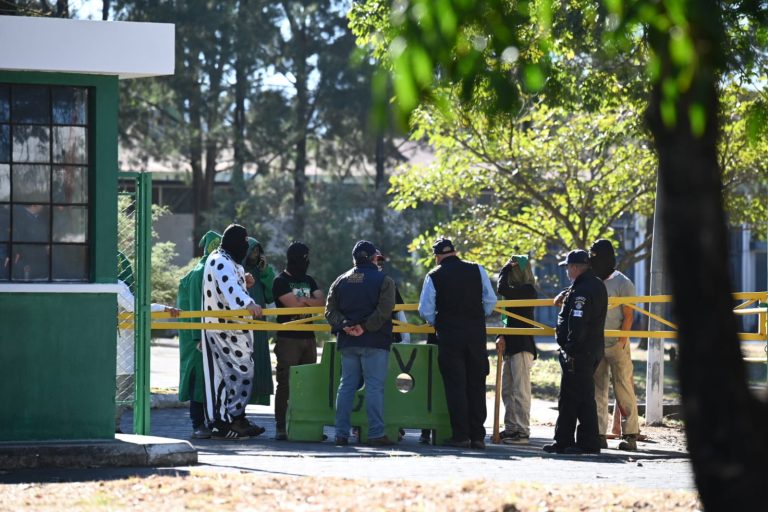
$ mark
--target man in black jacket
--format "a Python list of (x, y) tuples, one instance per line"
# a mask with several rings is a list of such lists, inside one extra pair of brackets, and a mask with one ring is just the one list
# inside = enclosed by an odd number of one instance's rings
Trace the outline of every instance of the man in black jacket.
[[(530, 379), (531, 367), (537, 355), (536, 346), (532, 335), (500, 335), (497, 339), (497, 351), (504, 354), (503, 373), (501, 394), (505, 409), (504, 422), (505, 430), (500, 433), (503, 444), (528, 444), (530, 433), (531, 384)], [(511, 256), (498, 275), (497, 291), (505, 300), (529, 300), (537, 298), (532, 269), (528, 257), (521, 255)], [(505, 315), (503, 321), (506, 328), (529, 328), (534, 327), (525, 321)], [(506, 308), (508, 312), (529, 319), (534, 319), (533, 305), (525, 307)]]
[[(567, 266), (567, 274), (572, 284), (566, 291), (558, 317), (556, 329), (556, 340), (560, 348), (560, 362), (562, 371), (560, 395), (558, 405), (559, 413), (555, 429), (554, 443), (544, 446), (544, 451), (551, 453), (582, 454), (600, 454), (600, 449), (594, 388), (594, 372), (604, 352), (604, 326), (607, 309), (607, 293), (603, 282), (595, 276), (589, 265), (589, 254), (582, 250), (568, 252), (567, 259), (559, 264)], [(574, 431), (577, 435), (574, 444)], [(576, 430), (577, 419), (580, 424)]]

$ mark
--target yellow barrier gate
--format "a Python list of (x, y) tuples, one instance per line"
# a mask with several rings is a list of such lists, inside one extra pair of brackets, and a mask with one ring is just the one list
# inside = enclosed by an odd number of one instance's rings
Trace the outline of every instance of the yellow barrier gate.
[[(214, 312), (208, 311), (185, 311), (180, 313), (180, 318), (226, 318), (237, 320), (236, 324), (216, 324), (216, 330), (303, 331), (330, 332), (330, 326), (324, 321), (324, 307), (304, 307), (300, 308), (281, 308), (263, 309), (264, 317), (287, 315), (308, 315), (304, 318), (284, 323), (252, 318), (248, 310)], [(613, 297), (609, 298), (609, 309), (624, 305), (628, 306), (643, 316), (654, 319), (671, 329), (667, 330), (606, 330), (605, 335), (611, 337), (624, 337), (677, 339), (677, 326), (671, 321), (652, 313), (637, 304), (664, 303), (671, 303), (672, 299), (670, 295), (655, 296)], [(512, 328), (491, 325), (486, 328), (489, 335), (515, 335), (554, 336), (554, 326), (549, 326), (507, 311), (503, 308), (542, 307), (554, 307), (551, 299), (537, 299), (533, 300), (499, 300), (494, 311), (501, 315), (513, 317), (530, 325), (530, 327)], [(734, 301), (743, 301), (734, 308), (734, 313), (740, 315), (758, 315), (757, 332), (740, 332), (739, 336), (742, 341), (768, 341), (768, 309), (765, 305), (768, 301), (768, 292), (742, 292), (733, 294)], [(172, 322), (170, 313), (152, 313), (151, 328), (164, 330), (205, 329), (210, 325), (203, 322)], [(429, 334), (434, 332), (434, 328), (428, 324), (413, 324), (394, 320), (393, 332), (401, 332)], [(418, 304), (401, 304), (395, 306), (395, 311), (417, 312)], [(120, 315), (120, 322), (131, 321), (132, 316), (129, 312)], [(758, 303), (760, 307), (750, 307)]]

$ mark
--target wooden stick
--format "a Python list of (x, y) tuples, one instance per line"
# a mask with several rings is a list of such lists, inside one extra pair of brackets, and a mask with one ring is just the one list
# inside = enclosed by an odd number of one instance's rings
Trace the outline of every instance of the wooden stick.
[(502, 369), (504, 357), (503, 351), (497, 350), (497, 359), (496, 380), (495, 391), (494, 414), (494, 419), (492, 439), (492, 444), (500, 444), (501, 440), (499, 429), (500, 417), (500, 403), (501, 389)]

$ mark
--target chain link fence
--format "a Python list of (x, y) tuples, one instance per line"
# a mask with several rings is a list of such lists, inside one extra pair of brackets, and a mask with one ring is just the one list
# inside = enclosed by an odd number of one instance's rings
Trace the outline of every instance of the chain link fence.
[(135, 346), (135, 332), (133, 318), (125, 314), (132, 314), (136, 309), (136, 277), (134, 271), (136, 267), (136, 216), (137, 208), (135, 187), (133, 191), (122, 190), (118, 192), (117, 273), (118, 283), (121, 287), (121, 292), (118, 296), (118, 317), (116, 371), (116, 430), (123, 430), (120, 425), (122, 414), (128, 407), (135, 408), (135, 363), (136, 359)]

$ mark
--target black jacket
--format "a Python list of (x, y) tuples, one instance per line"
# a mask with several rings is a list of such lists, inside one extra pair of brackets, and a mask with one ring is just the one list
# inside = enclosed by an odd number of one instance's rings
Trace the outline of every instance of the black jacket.
[(586, 355), (597, 357), (602, 357), (604, 353), (604, 327), (607, 310), (607, 291), (602, 281), (589, 269), (578, 277), (569, 288), (558, 316), (556, 331), (556, 341), (569, 356)]
[[(504, 299), (511, 300), (528, 300), (537, 298), (537, 292), (534, 286), (530, 284), (518, 285), (514, 286), (510, 284), (508, 279), (509, 267), (505, 265), (500, 272), (498, 278), (497, 291)], [(533, 335), (505, 335), (505, 355), (510, 356), (522, 352), (529, 352), (533, 354), (535, 359), (538, 355)], [(516, 328), (532, 328), (532, 325), (511, 317), (505, 316), (503, 319), (505, 327)], [(534, 319), (534, 308), (532, 307), (514, 308), (506, 308), (507, 311), (526, 318)]]

